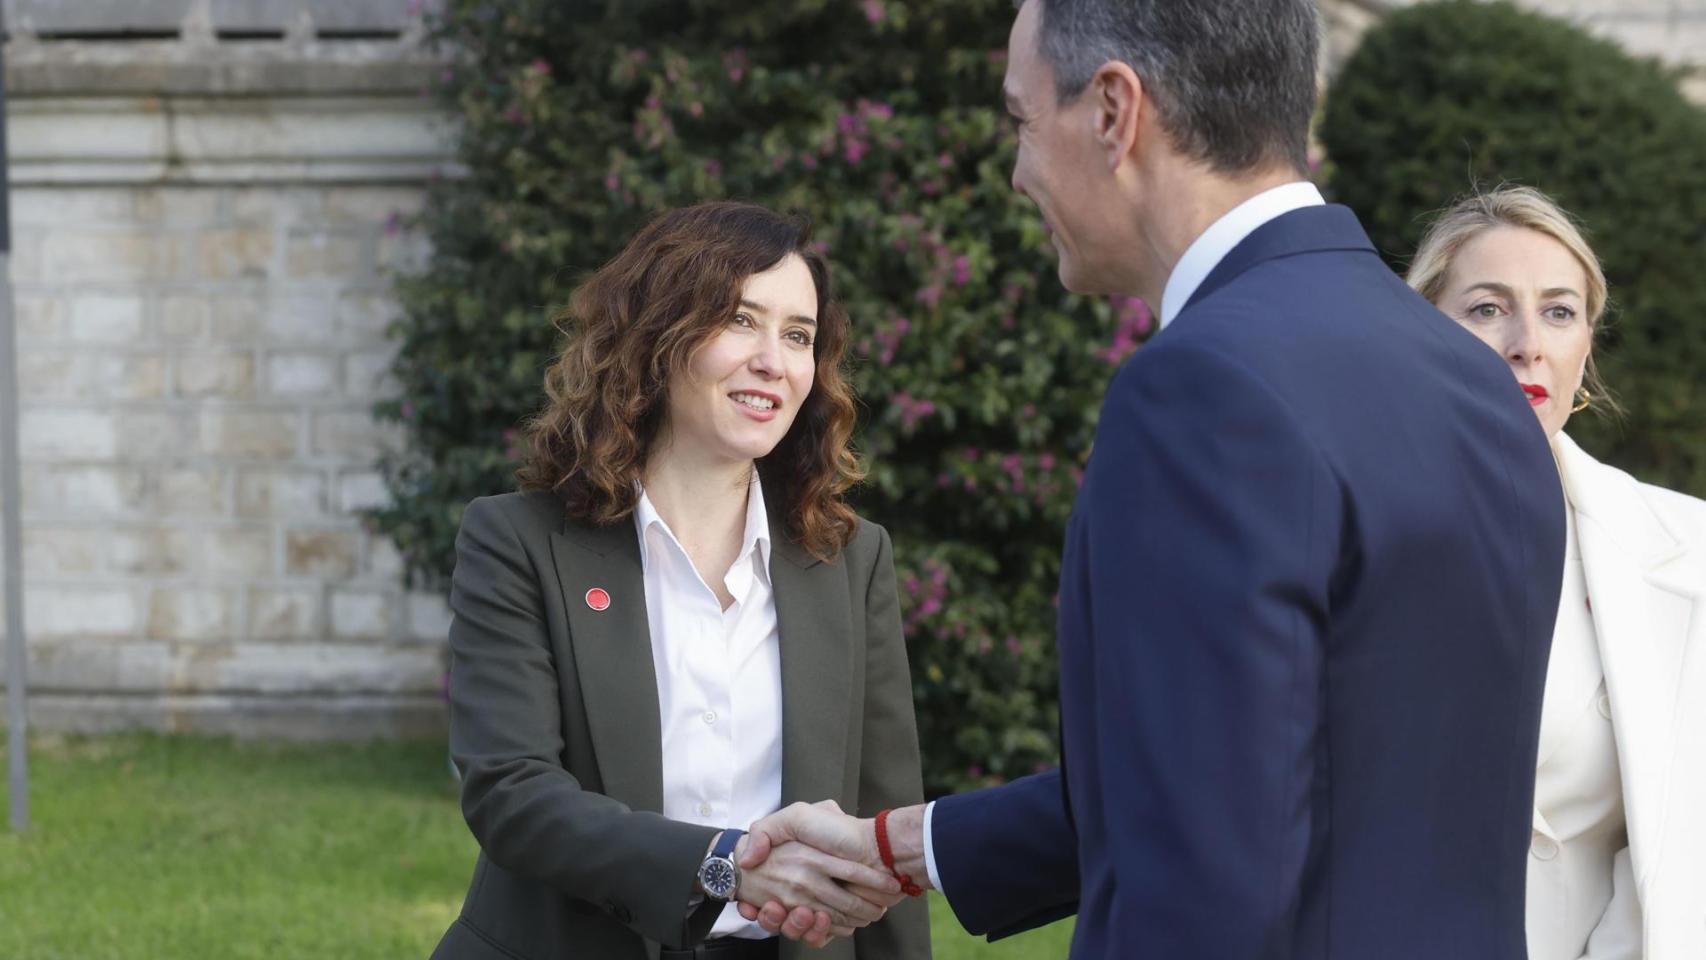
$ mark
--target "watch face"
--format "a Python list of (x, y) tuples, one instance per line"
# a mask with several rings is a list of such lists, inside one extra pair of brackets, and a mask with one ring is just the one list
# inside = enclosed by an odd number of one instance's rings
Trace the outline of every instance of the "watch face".
[(722, 900), (729, 900), (734, 892), (736, 881), (736, 874), (731, 861), (713, 857), (703, 864), (700, 873), (701, 885), (709, 896)]

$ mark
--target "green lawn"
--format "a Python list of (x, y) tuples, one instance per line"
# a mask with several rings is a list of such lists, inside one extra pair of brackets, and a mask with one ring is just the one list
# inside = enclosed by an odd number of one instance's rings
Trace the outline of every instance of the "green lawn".
[[(33, 830), (23, 838), (0, 832), (0, 956), (9, 960), (159, 960), (183, 957), (282, 960), (297, 958), (424, 958), (459, 906), (476, 849), (459, 816), (441, 744), (304, 745), (130, 735), (92, 738), (39, 738), (32, 744)], [(938, 899), (932, 909), (936, 955), (940, 960), (1062, 958), (1071, 928), (1064, 923), (993, 945), (965, 936)]]

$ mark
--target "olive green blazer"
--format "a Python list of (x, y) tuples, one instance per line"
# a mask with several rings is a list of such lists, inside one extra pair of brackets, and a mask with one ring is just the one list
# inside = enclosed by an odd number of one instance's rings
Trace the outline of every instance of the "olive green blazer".
[[(462, 775), (462, 811), (482, 850), (461, 913), (433, 953), (435, 960), (656, 960), (660, 945), (687, 947), (703, 941), (722, 905), (711, 901), (689, 912), (698, 867), (716, 830), (664, 818), (660, 721), (637, 532), (631, 520), (595, 527), (568, 520), (560, 503), (547, 494), (510, 494), (473, 501), (463, 517), (451, 590), (450, 734), (453, 757)], [(880, 526), (861, 521), (854, 541), (833, 561), (818, 562), (772, 524), (771, 575), (779, 629), (783, 714), (782, 802), (832, 800), (862, 816), (922, 800), (919, 749), (888, 534)], [(910, 960), (929, 957), (929, 929), (923, 900), (910, 900), (894, 907), (883, 920), (818, 952), (784, 941), (782, 958)], [(609, 592), (608, 610), (593, 610), (585, 596), (595, 586)]]

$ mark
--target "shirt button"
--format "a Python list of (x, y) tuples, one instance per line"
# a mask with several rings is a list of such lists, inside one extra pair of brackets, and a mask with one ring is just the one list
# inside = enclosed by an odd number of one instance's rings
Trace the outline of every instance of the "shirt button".
[(712, 806), (708, 803), (702, 802), (698, 805), (697, 810), (698, 814), (702, 817), (707, 817), (711, 815), (713, 810)]
[(1555, 858), (1559, 851), (1557, 843), (1551, 839), (1539, 833), (1534, 833), (1531, 845), (1531, 854), (1537, 859), (1544, 861), (1549, 861)]
[(702, 714), (703, 721), (708, 725), (712, 725), (716, 722), (717, 714), (713, 711), (708, 710)]
[(1598, 698), (1596, 706), (1598, 711), (1603, 718), (1608, 720), (1612, 719), (1611, 706), (1609, 696), (1603, 694)]

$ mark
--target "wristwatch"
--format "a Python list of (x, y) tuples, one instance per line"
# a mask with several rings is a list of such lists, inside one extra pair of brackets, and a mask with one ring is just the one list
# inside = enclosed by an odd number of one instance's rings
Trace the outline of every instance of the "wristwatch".
[(733, 856), (736, 845), (745, 832), (737, 829), (727, 829), (720, 834), (711, 851), (702, 862), (698, 872), (698, 883), (707, 896), (720, 901), (732, 901), (739, 886), (739, 869)]

